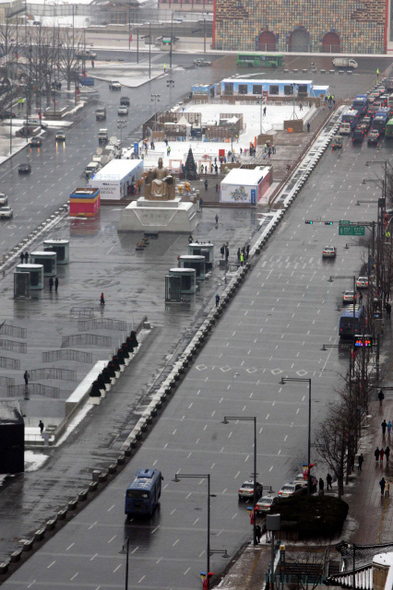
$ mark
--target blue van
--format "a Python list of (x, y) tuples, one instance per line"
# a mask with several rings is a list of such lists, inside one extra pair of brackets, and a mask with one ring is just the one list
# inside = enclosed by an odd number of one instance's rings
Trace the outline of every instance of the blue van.
[(151, 469), (141, 469), (136, 472), (135, 477), (126, 490), (125, 505), (125, 512), (128, 520), (131, 516), (144, 515), (152, 515), (159, 501), (161, 494), (161, 483), (164, 478), (159, 470)]

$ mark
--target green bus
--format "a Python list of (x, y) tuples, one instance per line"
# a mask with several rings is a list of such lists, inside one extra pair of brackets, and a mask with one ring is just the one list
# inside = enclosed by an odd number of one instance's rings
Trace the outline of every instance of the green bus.
[(260, 52), (243, 52), (237, 54), (237, 65), (243, 66), (254, 67), (265, 67), (274, 69), (279, 67), (284, 66), (285, 60), (284, 55), (280, 54), (268, 54)]
[(389, 119), (386, 125), (385, 130), (385, 138), (393, 139), (393, 118), (391, 119)]

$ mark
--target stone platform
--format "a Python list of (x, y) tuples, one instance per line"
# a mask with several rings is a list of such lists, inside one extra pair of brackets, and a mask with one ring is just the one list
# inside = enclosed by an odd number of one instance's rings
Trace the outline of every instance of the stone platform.
[(177, 196), (174, 200), (162, 201), (158, 201), (148, 200), (142, 197), (131, 203), (122, 211), (120, 220), (118, 226), (118, 231), (150, 231), (190, 233), (194, 230), (198, 223), (197, 212), (197, 208), (193, 203), (183, 202), (181, 198)]

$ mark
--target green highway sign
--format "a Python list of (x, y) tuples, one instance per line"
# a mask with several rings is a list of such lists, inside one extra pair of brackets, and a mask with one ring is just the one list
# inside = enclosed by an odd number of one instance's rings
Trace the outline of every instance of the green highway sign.
[(352, 222), (348, 220), (339, 220), (339, 225), (351, 225)]
[(350, 236), (364, 236), (365, 234), (365, 226), (353, 226), (345, 225), (339, 227), (339, 235)]

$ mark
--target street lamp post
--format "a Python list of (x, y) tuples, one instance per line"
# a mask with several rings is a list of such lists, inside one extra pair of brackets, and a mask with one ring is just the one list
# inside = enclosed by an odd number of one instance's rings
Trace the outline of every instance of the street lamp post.
[(169, 108), (171, 108), (171, 100), (172, 88), (174, 87), (175, 83), (176, 82), (172, 79), (167, 79), (167, 80), (166, 84), (169, 89)]
[(122, 146), (122, 136), (123, 130), (126, 126), (128, 124), (124, 121), (120, 119), (117, 122), (117, 127), (120, 131), (120, 136), (121, 148)]
[(311, 390), (311, 385), (312, 381), (311, 378), (300, 378), (282, 377), (280, 383), (285, 384), (288, 382), (295, 382), (308, 383), (309, 400), (308, 417), (308, 434), (307, 451), (308, 471), (307, 494), (311, 496), (311, 477), (310, 473), (311, 455), (311, 409), (312, 405)]
[(207, 581), (209, 580), (210, 564), (211, 549), (210, 548), (210, 498), (216, 495), (211, 496), (210, 491), (210, 474), (184, 474), (176, 473), (173, 481), (177, 483), (181, 481), (181, 479), (207, 479), (207, 540), (206, 553), (207, 551), (206, 560), (206, 577)]
[(227, 424), (231, 421), (248, 421), (254, 423), (254, 443), (253, 476), (254, 482), (253, 505), (253, 542), (254, 546), (257, 545), (256, 526), (256, 522), (255, 511), (257, 500), (257, 492), (256, 488), (257, 478), (257, 439), (256, 432), (257, 418), (244, 416), (240, 417), (234, 416), (225, 416), (222, 422), (223, 424)]
[(157, 102), (161, 102), (160, 101), (161, 94), (151, 94), (151, 101), (154, 102), (154, 111), (155, 115), (154, 120), (154, 127), (153, 131), (157, 131)]
[(129, 562), (129, 537), (127, 537), (122, 547), (122, 550), (118, 553), (127, 555), (126, 556), (126, 561), (125, 580), (125, 590), (128, 590), (128, 582)]

